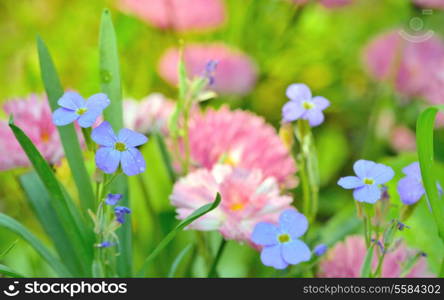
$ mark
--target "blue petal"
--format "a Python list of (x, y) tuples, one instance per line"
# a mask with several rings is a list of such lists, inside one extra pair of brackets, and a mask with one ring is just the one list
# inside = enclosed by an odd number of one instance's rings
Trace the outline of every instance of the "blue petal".
[(78, 116), (75, 112), (75, 111), (64, 108), (59, 108), (54, 111), (52, 115), (53, 123), (57, 126), (63, 126), (71, 123), (78, 118)]
[(381, 197), (381, 193), (382, 195), (381, 189), (376, 185), (365, 185), (365, 186), (355, 189), (353, 195), (356, 200), (360, 202), (364, 202), (372, 204), (379, 200)]
[(388, 166), (381, 164), (376, 164), (373, 168), (368, 171), (368, 175), (370, 179), (371, 177), (375, 182), (375, 184), (383, 184), (389, 181), (393, 178), (395, 174), (392, 168)]
[(366, 160), (360, 160), (356, 161), (353, 167), (354, 171), (359, 178), (363, 179), (367, 177), (368, 177), (368, 173), (376, 164), (375, 162)]
[(416, 178), (419, 181), (423, 180), (422, 179), (420, 168), (420, 166), (418, 162), (415, 162), (411, 164), (402, 169), (403, 173), (409, 176), (410, 177)]
[(355, 176), (346, 176), (348, 177), (343, 177), (339, 179), (338, 184), (339, 185), (345, 189), (354, 189), (358, 187), (360, 187), (364, 185), (363, 181), (359, 178)]
[(87, 99), (86, 104), (87, 108), (99, 108), (102, 110), (106, 108), (110, 103), (110, 101), (106, 94), (102, 93), (98, 93), (98, 94), (93, 95)]
[(319, 257), (320, 256), (324, 255), (328, 249), (328, 246), (325, 244), (320, 244), (316, 246), (313, 251), (314, 254)]
[(100, 108), (88, 108), (88, 110), (78, 118), (78, 123), (81, 127), (86, 128), (91, 127), (95, 122), (100, 115), (101, 115), (102, 111)]
[(402, 178), (398, 183), (397, 188), (397, 190), (401, 200), (404, 204), (409, 205), (413, 204), (420, 200), (420, 198), (424, 195), (425, 191), (423, 186), (421, 182), (409, 176)]
[(298, 212), (294, 209), (286, 209), (280, 216), (279, 220), (280, 230), (282, 233), (286, 233), (290, 235), (292, 239), (296, 239), (305, 233), (308, 228), (308, 221), (306, 217), (302, 214)]
[(276, 269), (285, 269), (288, 265), (284, 260), (282, 257), (281, 250), (281, 244), (280, 244), (272, 246), (264, 247), (261, 252), (261, 259), (262, 263), (266, 266), (274, 267)]
[(314, 127), (320, 125), (324, 120), (324, 115), (322, 111), (315, 108), (309, 110), (305, 113), (303, 118), (309, 121), (309, 125), (312, 127)]
[(121, 158), (121, 152), (115, 150), (111, 147), (100, 147), (96, 153), (95, 159), (97, 167), (103, 171), (104, 172), (108, 174), (114, 173), (117, 169)]
[(124, 173), (129, 176), (135, 175), (144, 172), (146, 168), (145, 160), (139, 150), (130, 147), (125, 151), (122, 152), (121, 161), (122, 168)]
[(117, 139), (111, 126), (107, 121), (104, 121), (97, 127), (92, 130), (91, 137), (93, 141), (100, 145), (111, 147), (116, 143)]
[(128, 147), (134, 147), (139, 146), (147, 142), (148, 138), (144, 135), (142, 134), (129, 129), (124, 128), (119, 131), (119, 132), (117, 137), (118, 141), (125, 143)]
[(77, 109), (86, 107), (86, 105), (85, 101), (81, 95), (76, 92), (68, 91), (69, 92), (65, 92), (63, 96), (59, 99), (57, 103), (62, 107), (76, 111)]
[(292, 242), (285, 243), (281, 245), (282, 256), (285, 262), (289, 264), (297, 264), (306, 261), (310, 260), (311, 256), (311, 252), (307, 245), (303, 242), (297, 239), (295, 240), (290, 241)]
[(256, 244), (258, 245), (267, 246), (276, 245), (278, 242), (277, 237), (279, 233), (278, 228), (273, 224), (265, 222), (260, 222), (255, 225), (253, 232), (251, 236), (251, 240)]
[(117, 204), (118, 200), (119, 202), (123, 196), (122, 194), (113, 194), (109, 193), (106, 198), (105, 201), (105, 203), (112, 206)]
[(300, 101), (307, 100), (311, 100), (312, 96), (310, 88), (306, 85), (304, 84), (292, 84), (287, 88), (286, 93), (287, 97), (292, 100), (296, 100)]
[(285, 122), (289, 122), (294, 121), (300, 118), (305, 111), (300, 102), (296, 101), (289, 101), (283, 106), (282, 111), (282, 115), (283, 119)]
[(321, 111), (325, 109), (330, 106), (330, 102), (325, 98), (320, 96), (317, 96), (313, 98), (312, 101), (314, 104), (316, 109), (321, 110)]

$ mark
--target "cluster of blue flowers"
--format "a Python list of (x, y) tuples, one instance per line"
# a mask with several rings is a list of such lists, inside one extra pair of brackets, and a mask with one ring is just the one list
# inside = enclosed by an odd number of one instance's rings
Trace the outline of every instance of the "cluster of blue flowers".
[[(359, 160), (354, 164), (353, 168), (357, 176), (349, 176), (340, 178), (337, 184), (346, 189), (354, 189), (353, 195), (356, 201), (374, 204), (383, 196), (383, 185), (390, 181), (394, 177), (395, 173), (391, 167), (366, 160)], [(419, 164), (418, 162), (414, 162), (403, 169), (404, 176), (398, 183), (397, 190), (401, 200), (405, 205), (411, 205), (417, 203), (425, 193), (424, 187), (422, 181)]]
[[(97, 168), (108, 174), (116, 173), (120, 165), (124, 173), (129, 176), (138, 174), (146, 170), (146, 166), (145, 161), (141, 153), (136, 147), (143, 145), (148, 140), (146, 136), (126, 128), (121, 129), (117, 135), (114, 132), (112, 127), (107, 121), (103, 121), (102, 123), (94, 128), (91, 133), (91, 139), (99, 145), (99, 147), (95, 154), (95, 160)], [(106, 94), (101, 93), (93, 95), (86, 100), (82, 96), (75, 92), (70, 91), (65, 93), (58, 101), (60, 107), (53, 112), (53, 123), (58, 126), (62, 126), (67, 125), (76, 121), (83, 128), (88, 128), (93, 126), (101, 115), (103, 111), (110, 103), (110, 101)], [(122, 206), (115, 206), (122, 198), (122, 194), (108, 194), (105, 200), (106, 205), (114, 206), (115, 220), (122, 225), (125, 221), (125, 215), (132, 213), (129, 208)], [(107, 240), (98, 245), (98, 247), (106, 248), (115, 245)]]
[[(136, 147), (142, 145), (148, 141), (147, 137), (141, 134), (126, 128), (121, 129), (116, 137), (111, 125), (104, 120), (101, 124), (92, 130), (91, 137), (100, 147), (96, 152), (95, 158), (97, 167), (107, 174), (115, 173), (120, 164), (124, 173), (129, 176), (138, 174), (145, 171), (145, 161), (141, 153)], [(53, 112), (53, 123), (58, 126), (63, 126), (71, 123), (77, 121), (80, 126), (84, 128), (92, 127), (104, 110), (111, 103), (106, 95), (102, 93), (96, 94), (90, 97), (86, 100), (76, 92), (66, 92), (57, 102), (61, 107)]]

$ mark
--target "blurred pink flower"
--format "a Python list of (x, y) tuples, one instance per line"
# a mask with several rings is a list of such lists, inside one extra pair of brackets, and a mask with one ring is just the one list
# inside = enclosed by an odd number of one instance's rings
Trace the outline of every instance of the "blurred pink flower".
[(173, 205), (177, 208), (178, 218), (183, 219), (190, 215), (197, 208), (214, 201), (217, 191), (221, 194), (221, 204), (214, 210), (193, 222), (188, 228), (207, 231), (212, 230), (218, 230), (225, 238), (239, 241), (250, 242), (250, 236), (255, 225), (259, 222), (276, 222), (281, 212), (290, 207), (292, 197), (280, 195), (278, 185), (274, 178), (264, 176), (260, 170), (249, 170), (234, 168), (227, 165), (215, 165), (212, 170), (200, 169), (189, 174), (177, 182), (170, 197)]
[(410, 41), (400, 35), (401, 30), (395, 30), (380, 35), (373, 39), (364, 50), (364, 62), (370, 74), (376, 79), (392, 82), (399, 93), (408, 97), (419, 96), (424, 97), (429, 101), (433, 102), (431, 95), (438, 93), (436, 85), (440, 85), (442, 74), (440, 66), (444, 66), (444, 43), (435, 36), (429, 38), (421, 42), (416, 42)]
[(405, 126), (397, 126), (392, 129), (390, 139), (389, 139), (391, 146), (395, 151), (400, 152), (414, 152), (416, 149), (416, 136), (414, 132), (407, 127)]
[[(15, 124), (21, 128), (28, 136), (44, 157), (48, 161), (52, 164), (57, 164), (64, 155), (63, 149), (60, 142), (59, 135), (56, 128), (53, 124), (51, 111), (48, 103), (45, 97), (30, 94), (29, 98), (12, 100), (5, 103), (3, 107), (7, 115), (13, 114)], [(0, 123), (0, 153), (4, 154), (0, 158), (0, 170), (5, 170), (18, 167), (30, 166), (30, 162), (9, 127), (8, 122), (2, 120)]]
[[(185, 47), (184, 58), (187, 70), (190, 77), (202, 75), (209, 60), (218, 61), (214, 76), (215, 83), (211, 86), (211, 89), (222, 94), (246, 94), (252, 89), (256, 81), (257, 73), (256, 65), (248, 56), (221, 43), (215, 43), (211, 44), (191, 44)], [(177, 67), (179, 56), (177, 48), (170, 48), (162, 57), (159, 64), (159, 73), (166, 81), (173, 85), (177, 85), (178, 78), (177, 73)]]
[(444, 0), (413, 0), (414, 3), (421, 6), (429, 8), (444, 9)]
[(225, 107), (218, 110), (210, 109), (203, 113), (197, 112), (189, 123), (189, 137), (192, 163), (198, 168), (203, 167), (210, 170), (215, 164), (222, 163), (249, 170), (260, 169), (266, 177), (275, 177), (278, 182), (287, 186), (295, 186), (296, 182), (294, 175), (296, 171), (296, 165), (288, 150), (279, 137), (273, 127), (265, 123), (264, 119), (249, 112), (240, 110), (232, 111)]
[(225, 11), (224, 6), (221, 0), (120, 0), (120, 5), (123, 10), (133, 14), (154, 26), (162, 29), (169, 28), (179, 31), (191, 31), (212, 29), (219, 26), (224, 22), (225, 16)]
[[(344, 277), (353, 278), (360, 277), (360, 270), (364, 260), (367, 251), (364, 239), (360, 236), (349, 236), (342, 242), (337, 243), (333, 248), (329, 250), (320, 264), (320, 270), (318, 275), (321, 277)], [(400, 277), (402, 271), (402, 265), (409, 257), (408, 250), (404, 244), (400, 244), (394, 251), (387, 253), (382, 266), (382, 277)], [(406, 277), (429, 277), (432, 275), (427, 272), (427, 264), (425, 258), (421, 257), (414, 267), (410, 271)], [(377, 257), (375, 254), (373, 262), (373, 270), (375, 270), (377, 263)]]
[(147, 134), (154, 130), (157, 130), (163, 133), (166, 133), (168, 119), (174, 108), (174, 103), (166, 98), (161, 94), (156, 93), (148, 96), (139, 101), (129, 99), (124, 101), (124, 121), (125, 127), (142, 133)]

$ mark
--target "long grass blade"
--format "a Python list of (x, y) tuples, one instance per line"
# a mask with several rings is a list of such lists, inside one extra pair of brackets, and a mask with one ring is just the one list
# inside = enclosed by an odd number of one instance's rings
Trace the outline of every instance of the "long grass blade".
[(10, 217), (0, 212), (0, 226), (8, 229), (18, 235), (31, 245), (39, 254), (52, 268), (59, 276), (64, 277), (71, 277), (72, 275), (65, 266), (61, 263), (59, 259), (50, 252), (45, 245), (27, 229), (21, 224), (17, 221)]
[[(67, 160), (75, 183), (79, 194), (82, 207), (86, 213), (87, 209), (94, 209), (95, 198), (89, 176), (85, 166), (81, 148), (78, 139), (74, 126), (73, 124), (57, 127)], [(44, 42), (40, 37), (37, 37), (37, 43), (42, 80), (44, 84), (50, 106), (52, 110), (55, 110), (58, 106), (57, 102), (64, 92), (55, 67), (49, 51)]]
[[(100, 29), (99, 45), (100, 55), (100, 79), (102, 92), (108, 95), (111, 103), (104, 112), (105, 119), (111, 124), (115, 131), (120, 130), (123, 126), (123, 112), (121, 80), (116, 36), (109, 9), (105, 9), (102, 14)], [(129, 219), (119, 230), (118, 234), (120, 242), (120, 254), (117, 259), (118, 261), (118, 272), (120, 276), (131, 276), (132, 271), (131, 244), (131, 223)], [(125, 195), (120, 203), (125, 206), (129, 206), (128, 179), (122, 176), (114, 181), (112, 192)]]
[(79, 256), (83, 258), (84, 267), (91, 265), (93, 254), (93, 245), (88, 238), (90, 235), (87, 228), (81, 219), (80, 214), (76, 207), (69, 203), (64, 191), (57, 180), (51, 168), (25, 133), (13, 123), (13, 118), (11, 117), (9, 125), (17, 140), (20, 144), (50, 196), (51, 203), (68, 237), (72, 242)]

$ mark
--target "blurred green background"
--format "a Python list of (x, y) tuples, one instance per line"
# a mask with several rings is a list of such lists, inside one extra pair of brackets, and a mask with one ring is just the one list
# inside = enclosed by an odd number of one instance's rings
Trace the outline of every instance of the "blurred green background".
[[(356, 0), (353, 5), (331, 10), (314, 3), (298, 9), (287, 0), (225, 0), (227, 20), (222, 27), (207, 33), (174, 33), (157, 29), (132, 16), (120, 11), (116, 2), (112, 0), (83, 1), (79, 0), (0, 0), (0, 102), (34, 93), (43, 93), (38, 64), (35, 40), (37, 34), (41, 35), (51, 50), (65, 89), (75, 89), (85, 96), (99, 91), (98, 43), (99, 19), (103, 8), (108, 7), (112, 10), (119, 47), (124, 96), (139, 99), (153, 92), (161, 92), (173, 100), (178, 91), (160, 78), (156, 71), (158, 62), (165, 49), (178, 44), (180, 38), (187, 43), (195, 41), (220, 41), (238, 48), (253, 58), (259, 69), (258, 81), (252, 92), (243, 97), (220, 97), (209, 105), (224, 103), (256, 112), (277, 127), (280, 121), (282, 105), (286, 102), (285, 89), (292, 82), (303, 82), (311, 87), (315, 95), (325, 96), (332, 104), (327, 113), (326, 124), (314, 130), (319, 153), (322, 187), (319, 219), (323, 222), (324, 233), (308, 237), (314, 241), (324, 241), (334, 235), (338, 238), (359, 229), (350, 195), (336, 186), (337, 176), (346, 169), (348, 173), (352, 162), (361, 157), (378, 160), (415, 161), (414, 153), (394, 158), (394, 152), (388, 145), (387, 136), (375, 129), (382, 111), (398, 122), (414, 128), (417, 115), (423, 104), (420, 100), (409, 105), (401, 105), (397, 95), (386, 85), (372, 81), (364, 70), (362, 62), (362, 49), (373, 36), (386, 30), (405, 26), (411, 17), (419, 13), (408, 0)], [(23, 169), (0, 173), (0, 210), (20, 220), (38, 233), (42, 233), (14, 179)], [(140, 261), (153, 246), (155, 228), (150, 221), (142, 191), (135, 191), (133, 196), (136, 263)], [(24, 242), (20, 242), (3, 258), (8, 265), (28, 275), (51, 275), (51, 271)], [(224, 256), (221, 265), (226, 276), (245, 276), (253, 271), (246, 266), (252, 262), (259, 266), (258, 254), (245, 246), (229, 243), (229, 253)], [(155, 211), (165, 217), (165, 231), (174, 224), (174, 213), (165, 198), (158, 198), (169, 194), (170, 187), (151, 196), (156, 202)], [(425, 23), (439, 35), (444, 33), (443, 13), (436, 12), (427, 18)], [(189, 239), (195, 236), (186, 232), (169, 251), (165, 261), (170, 262)], [(16, 240), (14, 236), (0, 229), (0, 253)], [(165, 174), (152, 163), (153, 172), (159, 181)], [(156, 149), (148, 146), (145, 155), (155, 155)], [(415, 246), (415, 239), (410, 237), (409, 242)]]

